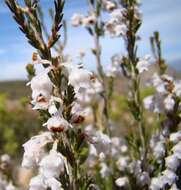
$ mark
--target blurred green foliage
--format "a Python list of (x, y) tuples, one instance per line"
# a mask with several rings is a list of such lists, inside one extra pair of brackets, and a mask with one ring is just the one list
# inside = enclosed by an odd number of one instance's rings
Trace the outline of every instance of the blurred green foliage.
[(14, 157), (18, 156), (16, 155), (21, 156), (22, 150), (22, 144), (26, 142), (29, 138), (36, 134), (40, 129), (40, 121), (35, 113), (31, 112), (29, 107), (28, 106), (27, 102), (28, 102), (26, 98), (22, 98), (15, 100), (12, 101), (6, 94), (0, 94), (0, 154), (3, 153), (7, 153)]

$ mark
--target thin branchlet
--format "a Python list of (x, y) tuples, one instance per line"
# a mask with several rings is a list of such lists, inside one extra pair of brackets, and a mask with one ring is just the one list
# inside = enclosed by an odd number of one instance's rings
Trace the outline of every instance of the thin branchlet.
[(40, 1), (32, 1), (34, 2), (27, 0), (25, 2), (25, 7), (21, 7), (18, 3), (17, 1), (11, 0), (5, 0), (6, 3), (13, 14), (13, 16), (15, 20), (18, 24), (21, 31), (25, 34), (27, 38), (29, 43), (36, 49), (37, 49), (40, 54), (41, 58), (44, 59), (51, 60), (51, 49), (55, 43), (56, 43), (60, 36), (59, 31), (62, 25), (61, 22), (62, 22), (63, 14), (64, 1), (60, 0), (56, 0), (54, 1), (55, 9), (55, 14), (52, 26), (52, 31), (51, 35), (47, 44), (46, 43), (42, 33), (42, 27), (41, 22), (38, 16), (38, 2)]

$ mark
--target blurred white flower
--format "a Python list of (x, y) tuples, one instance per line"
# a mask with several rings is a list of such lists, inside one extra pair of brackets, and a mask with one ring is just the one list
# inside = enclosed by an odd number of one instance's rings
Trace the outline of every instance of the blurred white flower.
[(181, 142), (181, 131), (177, 131), (179, 132), (172, 133), (170, 134), (170, 138), (169, 138), (172, 143), (177, 144), (180, 140)]
[(139, 73), (141, 73), (148, 70), (148, 68), (150, 65), (150, 60), (151, 56), (150, 55), (146, 55), (143, 59), (139, 60), (136, 66), (137, 70), (138, 68)]
[(57, 178), (62, 174), (64, 173), (64, 166), (65, 168), (63, 157), (61, 154), (56, 151), (52, 149), (49, 154), (42, 159), (39, 165), (40, 165), (40, 171), (41, 175), (48, 179), (51, 178)]
[(150, 190), (159, 190), (163, 188), (163, 184), (162, 180), (158, 177), (154, 177), (153, 179), (152, 177), (150, 188)]
[(9, 155), (7, 154), (3, 154), (0, 159), (2, 163), (3, 162), (10, 164), (11, 163), (11, 159)]
[(105, 28), (105, 32), (111, 35), (111, 37), (118, 37), (122, 36), (124, 37), (126, 35), (127, 31), (127, 27), (123, 22), (123, 15), (124, 9), (115, 9), (115, 10), (111, 12), (110, 16), (112, 17), (110, 19), (107, 23), (106, 21)]
[(95, 24), (97, 19), (96, 20), (96, 15), (93, 13), (91, 13), (91, 14), (83, 18), (82, 21), (83, 26), (88, 26), (94, 24)]
[(101, 153), (105, 154), (109, 154), (110, 152), (111, 144), (111, 140), (108, 135), (105, 134), (100, 131), (97, 131), (94, 137), (93, 136), (94, 145), (96, 148), (98, 154), (102, 154)]
[(23, 143), (24, 150), (24, 154), (22, 164), (23, 167), (30, 168), (34, 166), (34, 164), (37, 164), (41, 159), (45, 153), (44, 147), (49, 143), (53, 142), (52, 134), (49, 132), (45, 132), (40, 135), (32, 137), (31, 139), (24, 144)]
[(106, 163), (101, 163), (100, 166), (101, 167), (100, 172), (102, 178), (105, 178), (109, 176), (111, 171), (110, 170), (110, 169), (107, 165)]
[(82, 24), (83, 15), (82, 14), (78, 14), (76, 13), (72, 16), (71, 21), (72, 25), (75, 27), (76, 27)]
[(108, 0), (104, 0), (103, 3), (105, 7), (106, 10), (109, 11), (113, 11), (116, 7), (116, 3)]
[(129, 181), (127, 177), (121, 177), (119, 178), (115, 181), (115, 182), (117, 186), (122, 187), (127, 187), (129, 185)]
[(77, 57), (80, 59), (83, 59), (85, 57), (86, 53), (84, 49), (79, 49)]
[(135, 176), (136, 176), (142, 172), (141, 165), (141, 161), (140, 160), (136, 160), (134, 161), (129, 164), (129, 168), (130, 172), (131, 173)]
[(126, 35), (127, 31), (127, 27), (123, 24), (118, 24), (120, 25), (116, 25), (114, 28), (114, 31), (115, 37), (124, 36)]
[(62, 185), (57, 179), (53, 178), (48, 178), (50, 179), (47, 179), (45, 183), (46, 183), (47, 187), (51, 188), (51, 190), (63, 190)]
[(153, 155), (154, 155), (156, 159), (160, 159), (164, 158), (166, 151), (165, 143), (162, 141), (158, 141), (153, 148)]
[(158, 113), (162, 113), (164, 109), (164, 107), (163, 100), (164, 102), (163, 96), (159, 96), (159, 94), (154, 94), (156, 95), (147, 96), (149, 97), (144, 98), (144, 101), (143, 99), (145, 109), (147, 109), (153, 112)]
[(180, 163), (177, 157), (173, 154), (174, 155), (171, 155), (165, 158), (166, 166), (168, 168), (173, 171), (176, 171)]
[(116, 163), (116, 165), (118, 169), (118, 170), (122, 171), (122, 172), (126, 170), (128, 166), (129, 157), (127, 156), (121, 156)]
[(164, 180), (164, 185), (168, 184), (171, 185), (176, 181), (177, 177), (175, 173), (171, 170), (170, 169), (166, 169), (166, 170), (162, 172), (163, 174), (162, 178), (164, 179), (163, 182)]
[(171, 187), (171, 189), (169, 190), (180, 190), (176, 187), (178, 186), (174, 183)]
[(122, 56), (121, 56), (117, 54), (113, 56), (112, 59), (111, 65), (109, 66), (107, 75), (108, 77), (112, 76), (110, 77), (115, 77), (121, 74), (122, 72), (121, 64), (122, 60)]
[(144, 187), (145, 185), (149, 185), (151, 180), (150, 181), (150, 177), (148, 173), (147, 172), (143, 172), (138, 175), (137, 176), (137, 184), (138, 182), (139, 186)]
[(171, 95), (169, 95), (164, 99), (164, 103), (165, 107), (168, 111), (172, 111), (174, 107), (175, 103), (175, 101)]
[(149, 96), (145, 98), (144, 99), (144, 107), (149, 110), (154, 110), (154, 96)]
[(181, 142), (179, 142), (179, 143), (173, 146), (172, 150), (174, 155), (179, 159), (181, 159)]
[(6, 190), (16, 190), (16, 188), (11, 182), (6, 186)]
[(47, 189), (47, 185), (46, 187), (43, 176), (39, 175), (34, 177), (30, 180), (29, 187), (30, 187), (29, 190), (46, 190)]
[(180, 80), (176, 80), (174, 83), (174, 86), (173, 91), (176, 95), (176, 96), (180, 97), (181, 95), (181, 81)]
[(75, 67), (73, 68), (72, 68), (69, 74), (69, 83), (74, 87), (76, 92), (78, 92), (78, 90), (82, 87), (86, 87), (88, 83), (89, 84), (90, 82), (92, 73), (88, 71), (87, 70), (82, 68)]
[(162, 94), (166, 94), (167, 92), (164, 81), (163, 81), (157, 73), (154, 73), (152, 78), (151, 83), (155, 88), (158, 93)]

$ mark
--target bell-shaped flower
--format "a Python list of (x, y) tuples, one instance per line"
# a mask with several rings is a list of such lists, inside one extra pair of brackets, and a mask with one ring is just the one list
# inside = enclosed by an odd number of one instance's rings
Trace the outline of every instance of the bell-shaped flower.
[(50, 178), (57, 178), (62, 174), (64, 173), (65, 163), (64, 165), (64, 160), (62, 154), (57, 152), (56, 150), (52, 149), (49, 154), (42, 159), (39, 165), (40, 165), (40, 170), (41, 176), (42, 174), (45, 178), (49, 179)]
[(32, 104), (34, 105), (34, 109), (47, 109), (48, 104), (49, 100), (51, 97), (51, 93), (53, 88), (53, 84), (50, 79), (48, 75), (50, 68), (48, 68), (44, 71), (40, 73), (34, 77), (32, 79), (28, 84), (32, 85), (31, 86), (32, 92)]
[(170, 95), (168, 95), (164, 100), (164, 105), (166, 110), (171, 111), (174, 109), (175, 102), (172, 96)]
[(82, 19), (82, 22), (83, 26), (88, 26), (94, 24), (95, 24), (97, 19), (95, 14), (93, 13), (89, 13), (91, 14), (87, 16)]
[(181, 131), (177, 131), (179, 132), (173, 133), (170, 134), (170, 138), (169, 138), (172, 143), (177, 144), (180, 140), (181, 142)]
[(45, 132), (40, 135), (32, 137), (31, 139), (24, 144), (23, 143), (24, 150), (24, 154), (22, 164), (23, 167), (31, 168), (32, 167), (40, 161), (42, 157), (45, 153), (44, 147), (49, 143), (53, 142), (52, 134), (49, 132)]
[(29, 186), (29, 190), (46, 190), (47, 188), (47, 186), (45, 184), (44, 177), (41, 175), (40, 175), (33, 177), (30, 181)]
[(86, 87), (87, 85), (88, 82), (89, 84), (91, 77), (92, 73), (82, 68), (74, 67), (73, 67), (70, 72), (69, 75), (69, 83), (74, 87), (76, 92), (78, 91), (80, 87)]
[(124, 188), (128, 186), (129, 185), (129, 181), (127, 177), (122, 177), (118, 178), (115, 182), (118, 187), (124, 187)]
[(48, 187), (52, 190), (63, 190), (62, 185), (57, 179), (53, 178), (50, 178), (45, 181), (45, 182), (47, 186)]
[(57, 132), (62, 132), (67, 130), (70, 125), (63, 117), (55, 115), (56, 116), (52, 116), (50, 119), (49, 117), (48, 121), (42, 126), (46, 126), (50, 131)]
[(82, 24), (83, 15), (75, 13), (72, 17), (71, 20), (71, 22), (72, 26), (77, 27)]

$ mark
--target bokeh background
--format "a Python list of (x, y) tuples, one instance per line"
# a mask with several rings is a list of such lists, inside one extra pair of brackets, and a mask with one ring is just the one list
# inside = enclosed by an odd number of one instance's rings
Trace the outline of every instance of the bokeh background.
[[(140, 56), (150, 53), (149, 38), (155, 30), (160, 31), (163, 47), (164, 56), (169, 64), (177, 70), (181, 70), (179, 63), (181, 60), (181, 20), (180, 22), (181, 14), (181, 0), (142, 0), (142, 4), (141, 8), (143, 15), (143, 24), (140, 33), (141, 38), (139, 49)], [(0, 30), (0, 80), (26, 79), (26, 75), (25, 66), (31, 59), (32, 48), (27, 43), (23, 35), (18, 28), (3, 0), (0, 0), (0, 21), (1, 25)], [(89, 48), (93, 47), (92, 40), (85, 30), (84, 28), (73, 28), (70, 23), (70, 19), (73, 13), (86, 13), (87, 8), (86, 4), (86, 0), (66, 0), (65, 9), (65, 18), (68, 23), (68, 44), (66, 51), (75, 57), (79, 49), (82, 48), (88, 51), (85, 61), (85, 66), (94, 71), (95, 65), (94, 60), (89, 50)], [(113, 53), (118, 52), (124, 54), (124, 45), (122, 40), (105, 38), (101, 43), (104, 47), (102, 59), (106, 68), (110, 60), (110, 58)], [(40, 0), (42, 6), (45, 11), (53, 5), (53, 0)], [(50, 20), (47, 15), (46, 20), (48, 26)], [(18, 1), (22, 3), (22, 0)]]

